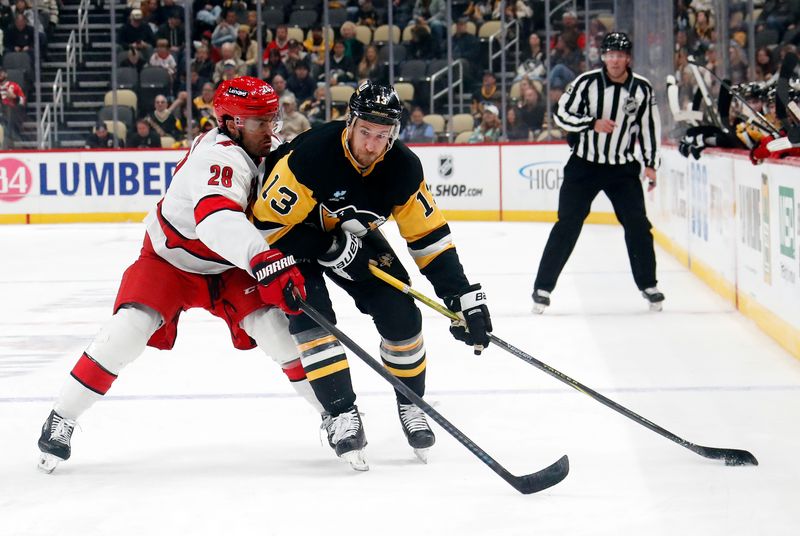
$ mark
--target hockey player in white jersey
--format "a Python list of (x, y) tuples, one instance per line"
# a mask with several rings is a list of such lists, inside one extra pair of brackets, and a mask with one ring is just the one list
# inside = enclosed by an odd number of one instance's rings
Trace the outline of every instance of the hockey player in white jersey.
[(253, 77), (241, 77), (221, 83), (214, 97), (214, 111), (220, 126), (197, 138), (177, 167), (167, 193), (145, 220), (146, 232), (140, 257), (124, 272), (112, 315), (76, 363), (43, 427), (38, 444), (40, 450), (39, 469), (49, 473), (71, 454), (70, 440), (77, 419), (109, 390), (120, 371), (141, 354), (146, 346), (167, 350), (174, 346), (180, 312), (195, 307), (204, 308), (227, 323), (236, 349), (250, 349), (257, 345), (279, 363), (297, 391), (321, 413), (322, 409), (308, 384), (284, 313), (264, 303), (278, 304), (289, 314), (298, 314), (283, 301), (281, 289), (291, 282), (305, 298), (304, 280), (292, 259), (271, 248), (245, 215), (251, 195), (258, 191), (259, 163), (270, 151), (279, 117), (278, 96), (270, 85)]

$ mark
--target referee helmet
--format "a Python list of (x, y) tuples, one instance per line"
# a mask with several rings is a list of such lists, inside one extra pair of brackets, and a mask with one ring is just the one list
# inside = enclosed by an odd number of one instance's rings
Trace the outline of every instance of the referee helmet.
[(628, 35), (622, 32), (610, 32), (603, 37), (600, 49), (601, 54), (611, 51), (621, 51), (631, 54), (633, 44)]

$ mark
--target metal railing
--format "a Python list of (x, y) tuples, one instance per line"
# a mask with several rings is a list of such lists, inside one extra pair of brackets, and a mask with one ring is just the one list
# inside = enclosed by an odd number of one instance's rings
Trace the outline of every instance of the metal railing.
[[(501, 56), (505, 51), (507, 52), (513, 45), (515, 49), (514, 57), (516, 62), (518, 62), (519, 54), (519, 35), (521, 28), (518, 20), (511, 20), (488, 38), (488, 65), (490, 70), (492, 70), (493, 61)], [(509, 35), (509, 30), (516, 25), (513, 39), (507, 40), (503, 37)], [(494, 51), (496, 45), (498, 50)]]
[(68, 102), (71, 102), (71, 85), (77, 82), (77, 69), (76, 52), (77, 48), (76, 39), (77, 39), (75, 30), (71, 30), (66, 47), (66, 97)]
[(44, 109), (41, 115), (40, 126), (41, 137), (39, 141), (39, 149), (48, 149), (52, 148), (52, 138), (54, 127), (52, 108), (51, 104), (47, 104)]
[(89, 0), (81, 0), (78, 10), (78, 19), (77, 40), (79, 61), (83, 63), (83, 44), (89, 42), (88, 14), (89, 12)]
[(64, 92), (64, 78), (62, 69), (58, 69), (54, 78), (52, 85), (52, 90), (53, 100), (52, 104), (54, 108), (56, 121), (56, 128), (55, 132), (56, 140), (58, 137), (58, 126), (57, 128), (58, 120), (64, 122), (65, 115)]
[[(447, 95), (449, 90), (447, 86), (447, 74), (450, 66), (448, 65), (430, 75), (430, 103), (429, 107), (430, 113), (434, 113), (434, 103), (437, 98)], [(463, 65), (461, 61), (457, 61), (452, 64), (453, 71), (458, 70), (458, 78), (454, 76), (452, 86), (454, 90), (458, 86), (459, 104), (459, 112), (463, 112), (463, 90), (464, 86)], [(435, 89), (437, 80), (444, 75), (445, 87), (437, 92)]]

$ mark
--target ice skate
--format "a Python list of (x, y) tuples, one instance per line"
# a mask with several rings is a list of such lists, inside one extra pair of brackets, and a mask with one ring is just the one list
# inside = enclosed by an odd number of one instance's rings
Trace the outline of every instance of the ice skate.
[(538, 289), (535, 289), (532, 295), (533, 302), (532, 312), (538, 314), (542, 314), (546, 307), (550, 306), (550, 292)]
[(367, 442), (357, 406), (353, 405), (338, 415), (334, 416), (327, 415), (323, 417), (322, 425), (326, 430), (329, 444), (334, 450), (337, 456), (347, 461), (355, 471), (367, 471), (369, 467), (366, 461), (364, 452)]
[(64, 419), (53, 409), (42, 427), (42, 432), (38, 442), (38, 445), (41, 452), (38, 464), (38, 469), (48, 474), (52, 472), (60, 462), (69, 459), (71, 452), (70, 440), (76, 423), (74, 420)]
[(658, 312), (663, 310), (663, 302), (665, 298), (664, 294), (659, 291), (656, 287), (650, 287), (642, 290), (642, 295), (649, 303), (650, 310)]
[(424, 413), (418, 406), (411, 404), (398, 404), (398, 412), (403, 429), (409, 444), (413, 449), (415, 454), (423, 463), (427, 463), (429, 449), (435, 442), (435, 436), (428, 423)]

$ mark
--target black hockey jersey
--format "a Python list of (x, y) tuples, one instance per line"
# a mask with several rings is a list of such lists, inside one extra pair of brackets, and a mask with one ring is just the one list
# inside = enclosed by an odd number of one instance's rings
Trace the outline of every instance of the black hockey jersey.
[(468, 284), (453, 243), (448, 225), (424, 182), (422, 166), (417, 156), (399, 141), (369, 168), (361, 169), (350, 153), (346, 140), (345, 121), (335, 121), (306, 132), (271, 153), (267, 160), (261, 188), (252, 205), (252, 221), (272, 246), (299, 259), (316, 260), (328, 249), (332, 241), (331, 232), (339, 225), (349, 231), (366, 233), (379, 227), (391, 216), (395, 218), (401, 234), (406, 240), (410, 254), (422, 272), (431, 282), (440, 297), (460, 294)]

